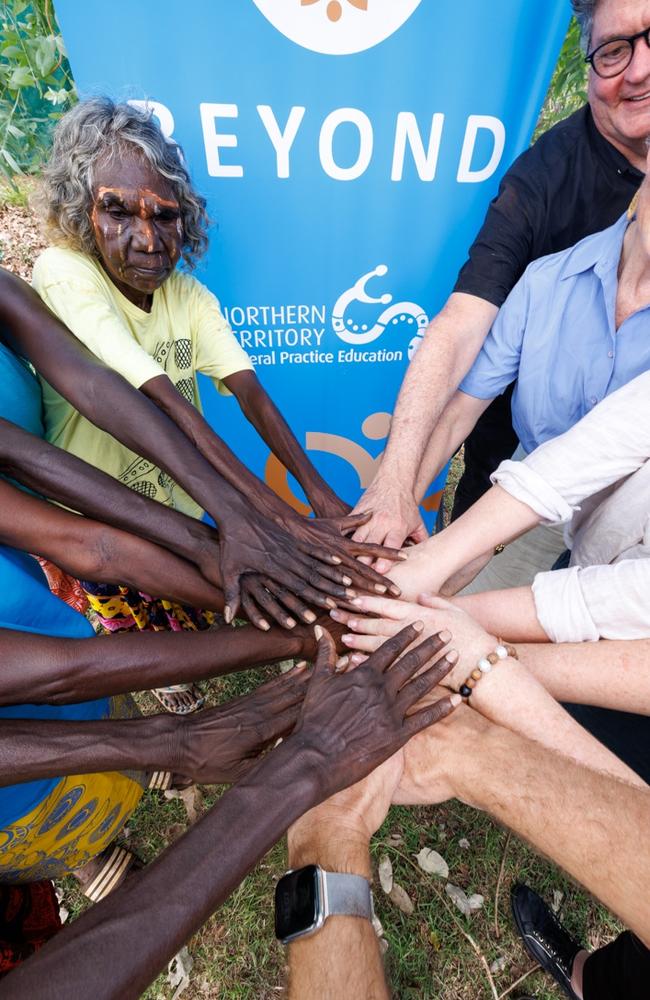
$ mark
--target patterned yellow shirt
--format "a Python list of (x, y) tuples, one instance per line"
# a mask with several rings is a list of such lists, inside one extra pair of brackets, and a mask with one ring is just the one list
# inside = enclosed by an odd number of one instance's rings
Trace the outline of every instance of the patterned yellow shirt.
[[(220, 392), (228, 393), (221, 380), (235, 373), (253, 367), (222, 314), (217, 298), (195, 278), (176, 270), (154, 295), (150, 314), (135, 306), (115, 287), (97, 261), (82, 253), (52, 246), (39, 256), (33, 273), (33, 285), (44, 302), (97, 357), (137, 388), (153, 378), (166, 374), (181, 394), (200, 410), (196, 372), (211, 376)], [(47, 440), (99, 468), (136, 491), (194, 517), (202, 517), (202, 509), (170, 477), (144, 457), (138, 456), (88, 421), (42, 379)]]

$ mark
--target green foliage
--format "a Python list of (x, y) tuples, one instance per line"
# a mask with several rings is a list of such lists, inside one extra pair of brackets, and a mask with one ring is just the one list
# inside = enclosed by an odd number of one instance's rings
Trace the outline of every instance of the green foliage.
[(37, 172), (49, 149), (51, 131), (56, 121), (76, 99), (76, 92), (62, 37), (58, 31), (51, 0), (4, 0), (0, 5), (0, 173), (12, 184), (16, 175)]
[(585, 103), (587, 99), (587, 68), (581, 48), (579, 27), (576, 20), (572, 18), (551, 82), (544, 106), (535, 132), (534, 139), (554, 125), (558, 121), (568, 116)]

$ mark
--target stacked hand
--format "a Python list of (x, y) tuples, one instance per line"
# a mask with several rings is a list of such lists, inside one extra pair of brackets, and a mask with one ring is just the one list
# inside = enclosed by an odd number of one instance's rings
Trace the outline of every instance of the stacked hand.
[[(360, 542), (368, 542), (397, 548), (401, 548), (407, 540), (417, 543), (426, 540), (429, 534), (424, 524), (417, 504), (411, 494), (403, 490), (394, 482), (385, 482), (377, 477), (360, 499), (352, 513), (373, 510), (372, 517), (355, 532), (354, 538)], [(390, 563), (381, 558), (375, 566), (379, 571), (385, 573), (390, 569)]]
[[(431, 636), (414, 648), (405, 652), (423, 629), (419, 621), (396, 634), (353, 675), (335, 674), (336, 649), (329, 633), (316, 627), (316, 662), (312, 671), (299, 667), (263, 685), (253, 693), (187, 717), (162, 720), (172, 728), (175, 745), (173, 770), (204, 784), (238, 781), (254, 764), (262, 753), (280, 738), (291, 734), (304, 748), (317, 749), (322, 762), (327, 788), (348, 784), (357, 769), (359, 778), (403, 745), (413, 735), (452, 711), (456, 701), (447, 696), (407, 716), (413, 706), (445, 677), (455, 659), (450, 653), (419, 673), (444, 645), (438, 636)], [(339, 774), (331, 770), (338, 757)]]
[(486, 632), (470, 615), (443, 598), (422, 594), (417, 604), (377, 597), (357, 597), (352, 603), (359, 609), (359, 615), (340, 609), (331, 610), (330, 614), (335, 621), (346, 626), (350, 631), (342, 636), (342, 644), (354, 652), (350, 657), (351, 664), (358, 664), (364, 661), (367, 655), (378, 649), (387, 638), (396, 634), (408, 621), (419, 620), (424, 622), (424, 635), (440, 634), (448, 643), (453, 635), (454, 646), (458, 651), (458, 661), (445, 681), (445, 686), (458, 690), (479, 659), (495, 648), (498, 640)]
[(259, 687), (251, 694), (234, 699), (214, 708), (171, 719), (176, 743), (173, 770), (200, 783), (207, 784), (236, 782), (255, 764), (262, 753), (291, 731), (295, 725), (310, 678), (308, 670), (297, 668)]
[[(357, 556), (364, 555), (374, 558), (382, 556), (395, 560), (403, 558), (399, 552), (377, 545), (364, 545), (345, 537), (345, 532), (352, 530), (364, 520), (365, 516), (353, 518), (311, 519), (300, 517), (288, 507), (281, 524), (277, 518), (268, 516), (240, 497), (232, 502), (230, 512), (220, 520), (219, 563), (225, 602), (224, 616), (228, 622), (234, 617), (242, 600), (241, 578), (246, 574), (260, 574), (262, 586), (286, 609), (278, 622), (286, 625), (286, 610), (299, 614), (305, 619), (306, 604), (328, 609), (354, 596), (353, 585), (366, 591), (399, 593), (399, 588), (387, 581), (373, 569), (359, 562)], [(257, 598), (247, 589), (248, 611)], [(254, 615), (253, 621), (259, 621), (259, 616)]]

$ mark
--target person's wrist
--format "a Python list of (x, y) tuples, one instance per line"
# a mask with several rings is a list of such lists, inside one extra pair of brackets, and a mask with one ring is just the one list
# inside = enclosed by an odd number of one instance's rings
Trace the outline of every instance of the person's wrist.
[[(510, 657), (498, 660), (489, 673), (482, 675), (471, 691), (468, 704), (472, 707), (498, 723), (507, 712), (506, 704), (503, 699), (503, 693), (505, 689), (509, 689), (512, 684), (517, 682), (517, 675), (521, 669), (517, 660)], [(494, 645), (490, 651), (495, 650)]]
[[(317, 864), (326, 871), (360, 875), (372, 881), (372, 873), (369, 854), (369, 835), (362, 825), (350, 822), (344, 824), (335, 817), (328, 819), (320, 815), (315, 819), (298, 820), (288, 831), (288, 857), (290, 869), (300, 868), (310, 864)], [(320, 813), (317, 806), (315, 813)]]
[(487, 810), (492, 796), (491, 786), (494, 777), (498, 787), (498, 794), (502, 793), (505, 773), (499, 763), (503, 761), (506, 768), (511, 760), (512, 747), (508, 745), (514, 735), (497, 724), (486, 723), (480, 735), (480, 748), (476, 745), (476, 752), (466, 752), (453, 770), (453, 786), (455, 798), (476, 809)]
[(139, 734), (133, 733), (132, 738), (144, 753), (146, 761), (145, 770), (166, 770), (179, 773), (185, 773), (182, 768), (188, 764), (187, 756), (184, 750), (185, 743), (184, 736), (185, 721), (182, 717), (169, 714), (161, 714), (138, 720), (144, 730)]
[[(479, 670), (478, 663), (495, 650), (498, 644), (498, 638), (486, 633), (476, 643), (472, 643), (468, 650), (460, 645), (461, 657), (450, 673), (443, 682), (444, 686), (451, 686), (457, 693), (474, 671)], [(478, 691), (480, 684), (477, 684), (473, 691)], [(485, 681), (487, 677), (482, 677), (481, 683)], [(453, 634), (451, 644), (454, 644)], [(453, 633), (453, 624), (451, 628)]]

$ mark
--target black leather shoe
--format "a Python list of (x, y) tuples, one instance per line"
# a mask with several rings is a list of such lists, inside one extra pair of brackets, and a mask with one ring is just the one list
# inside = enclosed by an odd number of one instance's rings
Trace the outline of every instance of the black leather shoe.
[(574, 961), (576, 956), (583, 946), (574, 940), (561, 925), (552, 911), (538, 894), (524, 884), (516, 884), (511, 891), (511, 906), (514, 920), (525, 947), (532, 958), (539, 963), (541, 967), (553, 977), (571, 1000), (579, 1000), (571, 985), (571, 975)]

